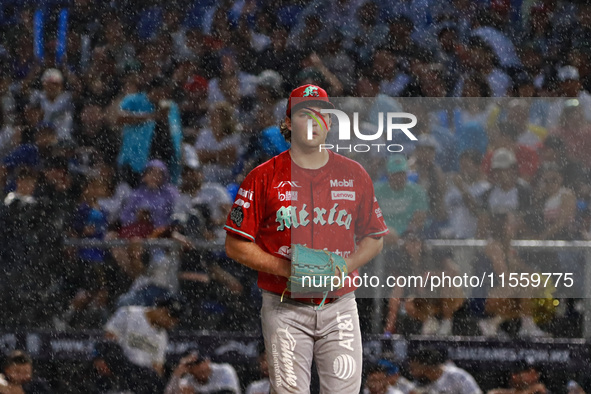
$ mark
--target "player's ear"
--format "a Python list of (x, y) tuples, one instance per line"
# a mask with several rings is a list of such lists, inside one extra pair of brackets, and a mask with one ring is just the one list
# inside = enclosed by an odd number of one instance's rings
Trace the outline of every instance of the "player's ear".
[(291, 121), (291, 117), (287, 116), (286, 115), (285, 122), (284, 120), (286, 127), (287, 125), (287, 127), (291, 132), (292, 126)]

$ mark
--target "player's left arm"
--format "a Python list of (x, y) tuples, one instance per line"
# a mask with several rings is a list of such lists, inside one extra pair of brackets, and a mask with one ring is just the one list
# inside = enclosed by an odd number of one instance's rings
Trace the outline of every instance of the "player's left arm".
[(356, 249), (349, 257), (345, 259), (349, 273), (361, 267), (370, 261), (380, 253), (383, 248), (383, 238), (364, 237), (358, 244)]

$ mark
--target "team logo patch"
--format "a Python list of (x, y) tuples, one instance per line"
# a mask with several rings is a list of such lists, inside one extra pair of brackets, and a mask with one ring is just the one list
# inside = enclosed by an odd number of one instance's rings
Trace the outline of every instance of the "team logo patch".
[(334, 200), (346, 200), (355, 201), (355, 192), (353, 191), (331, 191), (331, 199)]
[(339, 356), (334, 360), (333, 365), (333, 371), (337, 378), (344, 380), (351, 378), (354, 374), (356, 370), (356, 364), (355, 360), (352, 356), (347, 354), (344, 354)]
[(310, 86), (305, 89), (302, 97), (319, 97), (318, 88), (317, 86)]
[(230, 215), (231, 220), (239, 227), (240, 227), (243, 221), (244, 217), (243, 208), (240, 206), (236, 206), (238, 207), (233, 208)]

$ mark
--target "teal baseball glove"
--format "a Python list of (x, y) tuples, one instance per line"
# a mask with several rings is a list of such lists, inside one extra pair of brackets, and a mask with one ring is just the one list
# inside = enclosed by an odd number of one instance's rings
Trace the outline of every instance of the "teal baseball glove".
[(340, 279), (348, 275), (348, 270), (345, 260), (340, 256), (332, 252), (324, 250), (311, 249), (299, 244), (292, 245), (291, 256), (291, 275), (288, 281), (287, 288), (291, 293), (325, 293), (336, 290), (343, 286), (342, 280), (332, 280), (335, 275)]

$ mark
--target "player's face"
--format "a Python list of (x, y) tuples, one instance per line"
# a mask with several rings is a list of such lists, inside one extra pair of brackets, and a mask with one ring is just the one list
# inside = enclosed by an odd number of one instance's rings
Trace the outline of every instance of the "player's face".
[[(321, 144), (325, 143), (328, 131), (331, 126), (330, 114), (321, 114), (319, 107), (311, 107), (309, 108), (304, 108), (299, 110), (292, 115), (291, 119), (287, 118), (286, 123), (291, 130), (291, 140), (293, 144), (303, 147), (317, 147)], [(308, 125), (310, 119), (312, 126), (312, 138), (308, 140)]]

